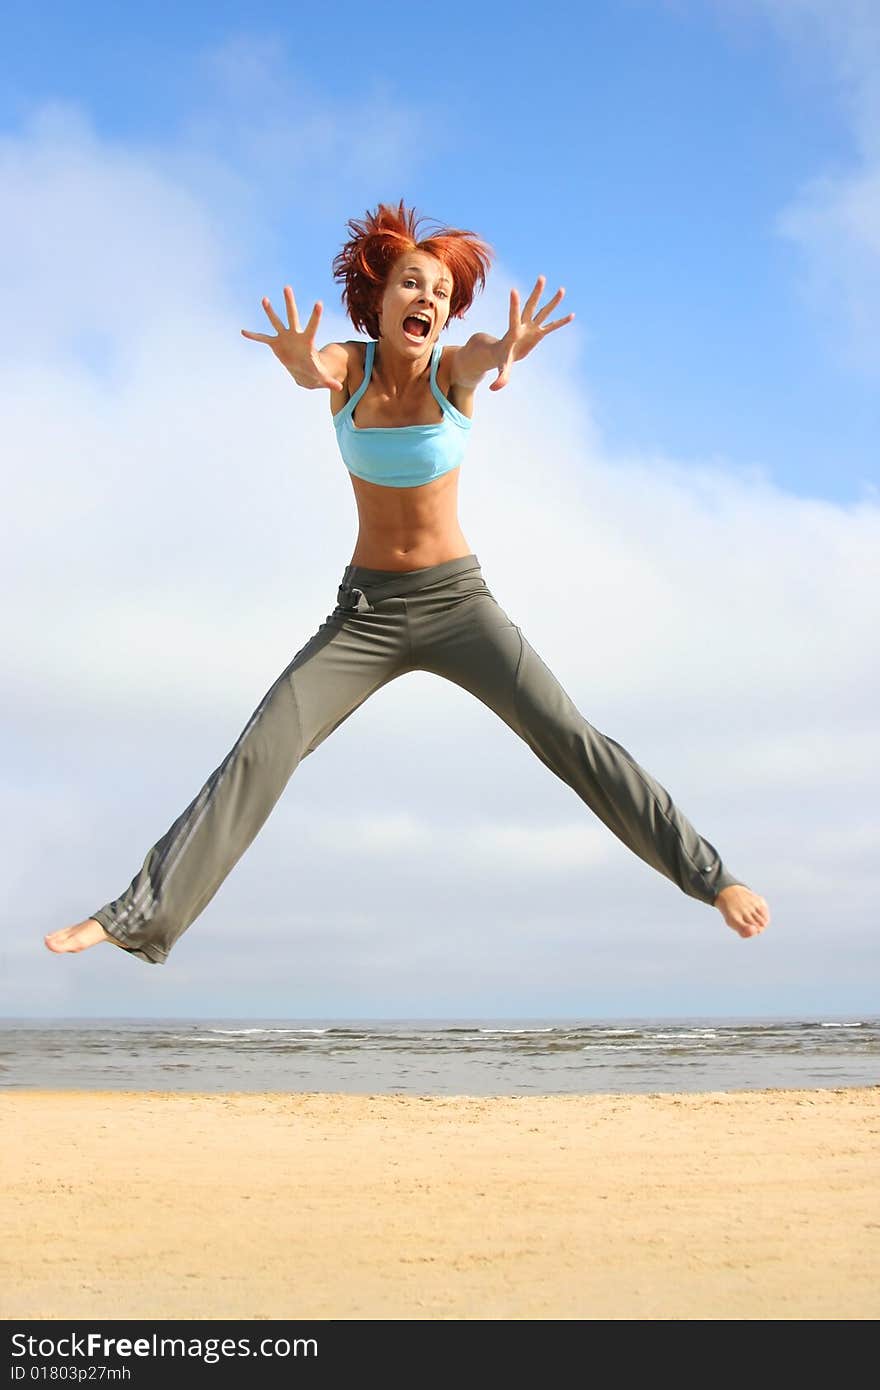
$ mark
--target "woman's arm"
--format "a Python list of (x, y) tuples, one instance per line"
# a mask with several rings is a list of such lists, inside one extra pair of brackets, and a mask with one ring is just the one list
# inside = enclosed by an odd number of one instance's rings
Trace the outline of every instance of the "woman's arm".
[(284, 293), (290, 326), (283, 325), (267, 298), (262, 299), (263, 308), (278, 334), (274, 337), (242, 330), (242, 335), (252, 340), (268, 344), (282, 365), (290, 372), (297, 384), (307, 389), (326, 388), (338, 391), (345, 390), (348, 372), (348, 353), (342, 344), (332, 343), (319, 350), (315, 345), (318, 324), (322, 313), (321, 301), (316, 302), (305, 330), (301, 330), (292, 287), (284, 286)]
[(545, 282), (545, 277), (541, 275), (521, 312), (518, 291), (511, 289), (508, 331), (502, 339), (496, 339), (484, 333), (476, 333), (455, 353), (451, 368), (451, 385), (471, 392), (491, 370), (498, 370), (498, 377), (489, 388), (494, 391), (502, 389), (508, 382), (512, 364), (528, 355), (547, 334), (568, 323), (575, 317), (574, 312), (547, 325), (543, 322), (564, 296), (565, 290), (560, 288), (549, 302), (532, 318)]

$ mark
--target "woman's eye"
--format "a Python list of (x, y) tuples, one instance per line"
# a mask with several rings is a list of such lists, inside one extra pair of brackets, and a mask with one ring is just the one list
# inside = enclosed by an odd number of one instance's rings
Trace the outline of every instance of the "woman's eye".
[[(404, 288), (417, 283), (414, 279), (408, 278), (403, 283)], [(442, 290), (435, 291), (439, 296), (448, 297), (447, 291)]]

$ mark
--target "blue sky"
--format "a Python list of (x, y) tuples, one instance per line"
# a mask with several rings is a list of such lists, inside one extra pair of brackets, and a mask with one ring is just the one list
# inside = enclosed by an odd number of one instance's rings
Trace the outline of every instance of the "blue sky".
[[(314, 1016), (831, 1014), (871, 1008), (878, 876), (878, 415), (880, 276), (880, 14), (867, 0), (629, 0), (549, 9), (385, 8), (368, 33), (361, 4), (320, 10), (276, 4), (115, 7), (6, 5), (0, 20), (0, 278), (0, 405), (6, 496), (0, 543), (0, 579), (18, 598), (0, 615), (6, 670), (2, 830), (17, 921), (2, 943), (3, 1013)], [(498, 252), (490, 286), (449, 340), (503, 328), (510, 285), (526, 292), (541, 271), (578, 317), (517, 370), (507, 391), (480, 394), (461, 489), (462, 526), (492, 591), (591, 721), (633, 752), (744, 880), (769, 897), (775, 924), (757, 943), (740, 943), (719, 919), (628, 855), (508, 730), (460, 690), (419, 671), (381, 691), (301, 766), (261, 834), (161, 971), (106, 948), (62, 961), (42, 950), (42, 932), (82, 918), (123, 890), (148, 851), (221, 760), (265, 690), (330, 609), (357, 531), (353, 501), (322, 394), (302, 392), (240, 328), (263, 329), (260, 299), (293, 283), (301, 309), (323, 298), (327, 339), (350, 336), (329, 270), (349, 218), (400, 196), (436, 220), (477, 230)]]
[[(821, 4), (665, 3), (661, 0), (622, 0), (550, 7), (390, 7), (374, 33), (365, 32), (365, 7), (342, 1), (329, 21), (322, 8), (259, 3), (136, 7), (54, 4), (5, 6), (0, 31), (7, 69), (0, 94), (0, 122), (13, 130), (34, 105), (50, 97), (80, 104), (103, 139), (150, 147), (189, 134), (196, 146), (239, 164), (252, 197), (274, 213), (268, 239), (242, 240), (237, 278), (244, 311), (289, 278), (307, 295), (334, 296), (328, 265), (348, 219), (379, 199), (403, 197), (440, 220), (477, 229), (490, 240), (524, 288), (540, 270), (565, 288), (587, 336), (581, 347), (604, 435), (618, 450), (667, 448), (686, 461), (723, 454), (732, 467), (760, 467), (789, 489), (807, 495), (857, 501), (877, 487), (880, 355), (874, 341), (856, 342), (835, 283), (816, 289), (815, 249), (784, 234), (779, 223), (812, 179), (852, 175), (860, 165), (860, 132), (851, 118), (854, 81), (834, 62), (834, 37), (822, 32)], [(353, 167), (344, 131), (328, 134), (324, 121), (348, 123), (353, 138), (394, 111), (392, 178)], [(307, 178), (273, 146), (282, 126), (296, 118), (316, 123)], [(827, 6), (841, 15), (870, 16), (866, 5)], [(267, 150), (254, 156), (262, 132)]]

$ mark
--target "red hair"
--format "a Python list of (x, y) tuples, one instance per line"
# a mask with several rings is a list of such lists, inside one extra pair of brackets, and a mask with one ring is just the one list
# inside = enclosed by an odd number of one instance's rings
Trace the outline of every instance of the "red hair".
[(438, 225), (429, 237), (418, 239), (420, 219), (414, 209), (407, 209), (401, 199), (398, 209), (380, 202), (375, 212), (367, 212), (363, 221), (349, 220), (347, 224), (351, 234), (333, 261), (333, 277), (343, 284), (341, 298), (353, 326), (376, 340), (379, 336), (378, 306), (392, 265), (403, 252), (418, 250), (433, 255), (446, 266), (452, 277), (453, 283), (447, 322), (463, 316), (472, 303), (478, 288), (483, 289), (493, 255), (492, 248), (472, 232)]

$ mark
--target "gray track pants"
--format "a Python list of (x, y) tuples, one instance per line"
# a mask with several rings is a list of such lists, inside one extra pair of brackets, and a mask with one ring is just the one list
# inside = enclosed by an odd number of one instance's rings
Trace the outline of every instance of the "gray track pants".
[(335, 609), (268, 690), (232, 748), (184, 812), (146, 856), (144, 864), (122, 896), (92, 913), (116, 943), (146, 962), (163, 964), (174, 943), (206, 906), (269, 816), (297, 765), (379, 688), (408, 671), (427, 670), (458, 684), (496, 712), (635, 854), (677, 884), (685, 894), (708, 903), (736, 879), (725, 869), (715, 848), (701, 837), (660, 786), (614, 741), (591, 726), (489, 591), (473, 553), (432, 567), (399, 573), (346, 566)]

